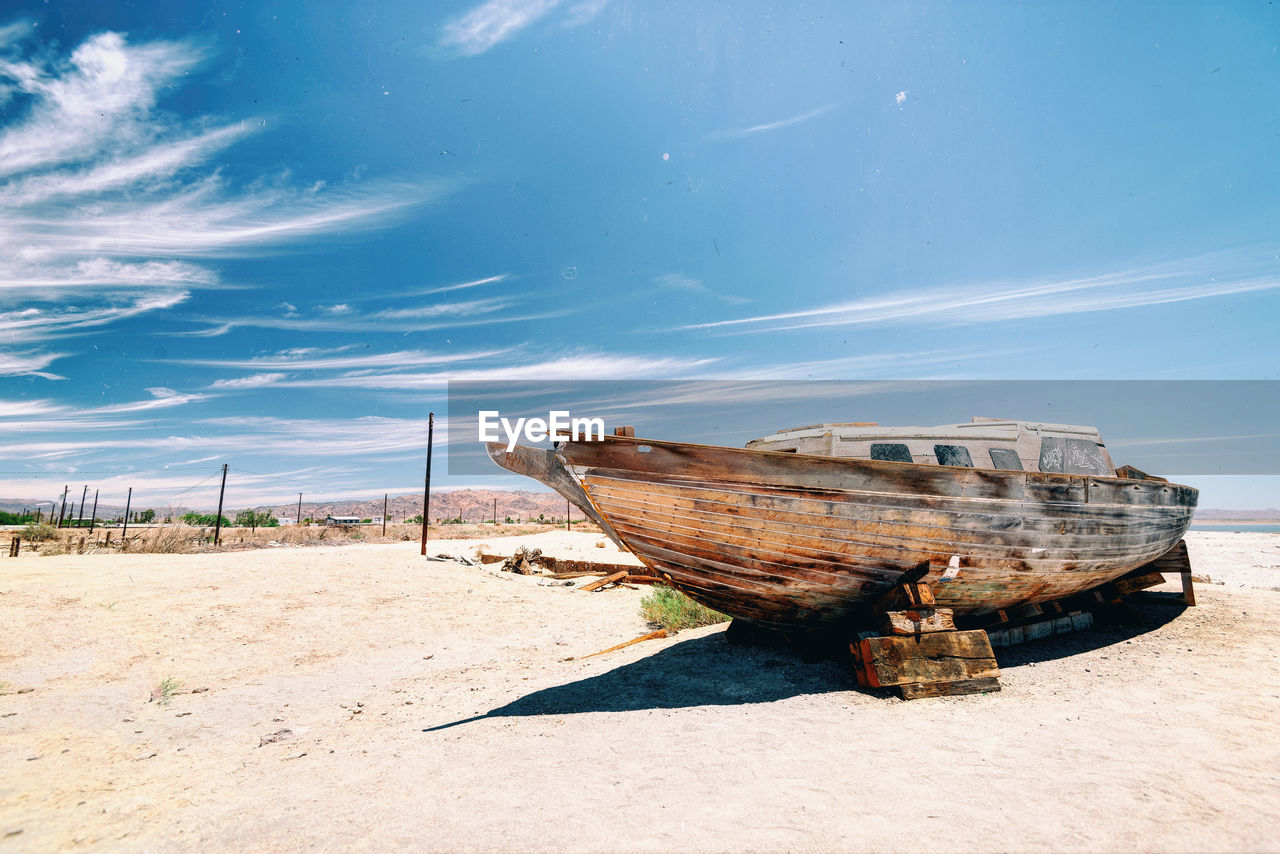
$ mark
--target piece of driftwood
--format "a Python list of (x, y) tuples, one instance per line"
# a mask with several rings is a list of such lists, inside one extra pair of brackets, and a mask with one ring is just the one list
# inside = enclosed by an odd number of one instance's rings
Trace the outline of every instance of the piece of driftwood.
[(1035, 623), (1005, 628), (987, 632), (991, 647), (1005, 647), (1054, 635), (1058, 635), (1089, 628), (1093, 625), (1093, 615), (1088, 612), (1074, 612), (1074, 613)]
[(907, 637), (875, 637), (863, 639), (852, 646), (860, 667), (860, 681), (870, 687), (889, 687), (912, 683), (954, 682), (982, 678), (998, 678), (999, 669), (986, 632), (980, 629), (960, 632), (940, 632)]
[(619, 571), (596, 581), (586, 584), (578, 589), (584, 592), (591, 592), (621, 581), (627, 577), (628, 573), (625, 571)]
[(1121, 595), (1126, 595), (1164, 583), (1164, 576), (1158, 572), (1145, 572), (1137, 575), (1132, 573), (1115, 580), (1112, 584)]
[(886, 612), (882, 615), (880, 625), (883, 632), (888, 635), (910, 635), (955, 630), (954, 616), (950, 609), (931, 609), (921, 608)]
[[(615, 651), (641, 642), (668, 637), (670, 633), (665, 629), (660, 629), (655, 631), (616, 645), (601, 651), (584, 656), (582, 658), (594, 657)], [(567, 660), (575, 660), (571, 658)]]
[(898, 686), (903, 698), (909, 700), (935, 697), (997, 692), (1001, 690), (998, 679), (993, 676), (939, 683), (908, 683)]

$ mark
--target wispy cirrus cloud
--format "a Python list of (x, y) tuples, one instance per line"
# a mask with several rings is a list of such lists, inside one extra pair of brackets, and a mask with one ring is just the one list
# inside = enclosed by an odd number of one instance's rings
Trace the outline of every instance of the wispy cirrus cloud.
[(680, 273), (670, 273), (656, 277), (653, 282), (663, 289), (673, 291), (681, 291), (714, 298), (723, 302), (731, 304), (743, 304), (751, 301), (745, 298), (719, 292), (706, 285), (702, 280)]
[(0, 243), (0, 331), (7, 332), (6, 348), (24, 348), (6, 358), (12, 369), (45, 361), (25, 374), (53, 376), (42, 369), (63, 354), (43, 351), (38, 342), (150, 312), (161, 312), (187, 300), (194, 289), (222, 286), (218, 268), (205, 259), (250, 256), (275, 251), (288, 242), (331, 231), (378, 227), (410, 206), (449, 192), (445, 184), (365, 182), (337, 188), (292, 186), (287, 180), (261, 178), (239, 187), (210, 167), (210, 159), (250, 136), (252, 124), (207, 117), (183, 118), (161, 109), (159, 102), (210, 59), (211, 45), (193, 40), (131, 41), (121, 33), (103, 32), (90, 36), (66, 55), (38, 45), (29, 21), (0, 28), (0, 101), (10, 114), (0, 134)]
[(876, 326), (910, 324), (947, 326), (1005, 321), (1129, 308), (1280, 289), (1280, 273), (1273, 260), (1242, 267), (1215, 254), (1110, 273), (1064, 279), (1048, 278), (1023, 284), (1001, 282), (919, 289), (870, 296), (806, 309), (676, 326), (680, 330), (712, 330), (729, 334), (740, 334), (837, 326)]
[(713, 133), (707, 138), (717, 140), (742, 138), (756, 135), (800, 124), (823, 115), (833, 109), (837, 104), (831, 103), (781, 119), (744, 128)]
[(463, 14), (446, 21), (437, 43), (441, 48), (461, 56), (477, 56), (510, 39), (559, 8), (563, 8), (565, 14), (560, 22), (567, 28), (581, 26), (591, 21), (608, 5), (608, 0), (580, 0), (565, 7), (561, 0), (488, 0)]

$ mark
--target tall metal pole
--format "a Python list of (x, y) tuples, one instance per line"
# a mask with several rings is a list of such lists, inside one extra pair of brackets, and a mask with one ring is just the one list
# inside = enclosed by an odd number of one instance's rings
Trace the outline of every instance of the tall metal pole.
[(87, 497), (87, 485), (85, 485), (82, 496), (79, 515), (76, 526), (77, 528), (82, 527), (83, 519), (83, 514)]
[(99, 490), (95, 489), (95, 501), (91, 515), (90, 533), (94, 530), (94, 526), (96, 519), (96, 511), (98, 504)]
[(124, 515), (124, 526), (121, 539), (121, 546), (123, 550), (125, 547), (129, 517), (129, 512), (131, 504), (132, 487), (130, 487), (128, 491), (125, 514)]
[(302, 494), (300, 491), (299, 495), (298, 508), (296, 522), (297, 525), (301, 526), (302, 522), (302, 516), (301, 518), (302, 508)]
[(384, 493), (384, 512), (382, 516), (382, 536), (385, 537), (386, 533), (388, 502), (388, 494)]
[(63, 526), (63, 519), (66, 507), (66, 499), (69, 489), (69, 484), (64, 489), (57, 527), (60, 528)]
[(222, 481), (220, 491), (218, 507), (215, 522), (215, 529), (214, 546), (219, 545), (223, 505), (223, 500), (225, 489), (226, 477), (228, 468), (228, 464), (223, 464), (222, 469)]
[(424, 504), (422, 520), (421, 549), (421, 555), (425, 557), (428, 535), (430, 486), (434, 420), (434, 412), (429, 413), (427, 458), (424, 491)]

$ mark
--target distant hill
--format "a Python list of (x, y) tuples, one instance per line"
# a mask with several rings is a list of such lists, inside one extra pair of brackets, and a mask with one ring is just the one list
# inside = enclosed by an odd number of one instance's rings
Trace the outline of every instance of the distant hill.
[[(500, 521), (508, 517), (525, 521), (539, 517), (563, 519), (566, 511), (566, 502), (557, 493), (547, 492), (462, 489), (436, 492), (431, 495), (431, 519), (461, 518), (465, 521), (492, 520), (495, 510)], [(372, 518), (383, 514), (383, 500), (334, 499), (326, 501), (303, 501), (302, 507), (303, 518), (323, 519), (330, 515)], [(422, 510), (423, 496), (419, 494), (391, 497), (388, 503), (388, 516), (397, 521), (419, 515)], [(255, 506), (253, 510), (270, 512), (278, 518), (293, 519), (297, 514), (297, 502)], [(0, 499), (0, 510), (16, 513), (36, 507), (35, 499)], [(188, 507), (158, 507), (143, 504), (132, 506), (133, 511), (156, 509), (160, 521), (171, 511), (175, 517), (190, 511)], [(124, 506), (99, 504), (97, 515), (100, 520), (123, 516)], [(224, 509), (224, 515), (230, 518), (247, 507), (228, 504)], [(583, 514), (573, 507), (572, 518), (581, 518)], [(79, 515), (78, 496), (74, 496), (77, 502), (74, 512)], [(203, 512), (212, 512), (213, 508), (198, 508)], [(91, 496), (88, 510), (93, 510)]]
[[(556, 493), (543, 492), (463, 489), (432, 493), (431, 497), (430, 516), (432, 520), (460, 518), (471, 522), (492, 520), (496, 511), (499, 522), (507, 517), (524, 521), (539, 517), (563, 519), (566, 511), (566, 501)], [(322, 519), (330, 515), (370, 518), (383, 515), (383, 501), (379, 499), (367, 500), (335, 500), (324, 502), (302, 502), (303, 518)], [(423, 495), (392, 496), (387, 503), (389, 520), (399, 521), (422, 513)], [(297, 514), (298, 504), (263, 505), (253, 509), (267, 511), (280, 518), (293, 519)], [(582, 512), (575, 507), (572, 511), (573, 518), (582, 518)]]

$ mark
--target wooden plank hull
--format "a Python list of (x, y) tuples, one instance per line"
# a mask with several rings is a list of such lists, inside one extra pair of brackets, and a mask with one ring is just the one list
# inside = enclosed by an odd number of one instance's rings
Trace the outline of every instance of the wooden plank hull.
[(567, 443), (553, 453), (599, 517), (625, 546), (678, 589), (710, 607), (739, 618), (791, 627), (867, 618), (866, 607), (885, 593), (903, 572), (928, 561), (938, 607), (970, 614), (1058, 598), (1094, 587), (1160, 557), (1178, 542), (1192, 519), (1197, 491), (1167, 482), (991, 470), (821, 457), (613, 437), (601, 441)]

